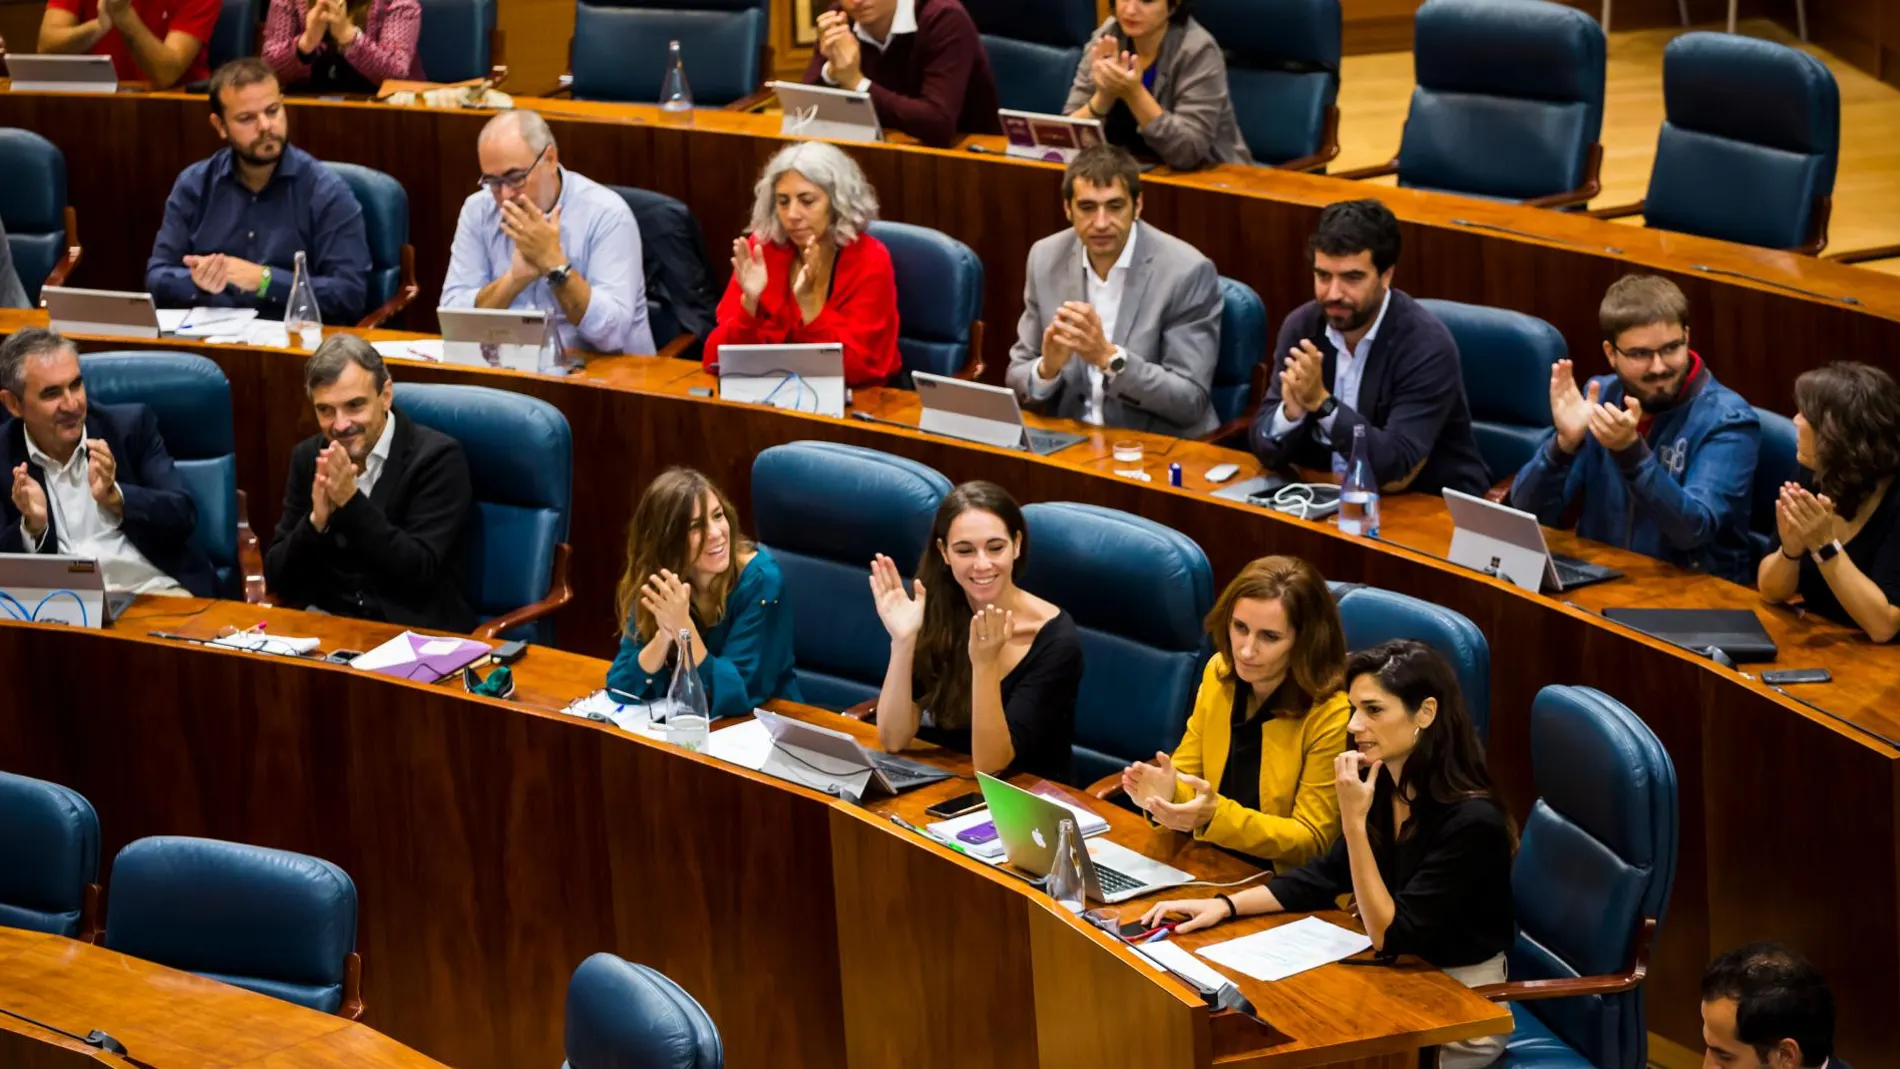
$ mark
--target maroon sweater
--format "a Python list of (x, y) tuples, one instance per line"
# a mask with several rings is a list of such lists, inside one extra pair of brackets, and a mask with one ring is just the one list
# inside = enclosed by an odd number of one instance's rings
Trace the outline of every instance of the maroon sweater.
[[(959, 0), (916, 0), (916, 33), (893, 35), (885, 52), (859, 40), (862, 74), (871, 80), (870, 95), (882, 127), (906, 132), (928, 146), (945, 147), (953, 143), (959, 133), (1000, 133), (996, 112), (999, 106), (994, 77), (974, 23)], [(823, 52), (815, 50), (804, 79), (807, 84), (822, 84), (821, 70), (827, 59)]]

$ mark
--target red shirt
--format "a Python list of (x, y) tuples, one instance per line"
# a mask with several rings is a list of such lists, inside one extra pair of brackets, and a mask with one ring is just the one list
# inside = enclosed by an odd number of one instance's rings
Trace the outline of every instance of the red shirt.
[(703, 348), (703, 365), (715, 369), (721, 344), (800, 344), (834, 342), (843, 344), (844, 375), (849, 386), (881, 386), (898, 373), (901, 363), (898, 348), (899, 323), (894, 272), (888, 249), (874, 237), (865, 234), (836, 252), (830, 293), (819, 315), (806, 324), (791, 289), (796, 252), (789, 242), (763, 244), (768, 281), (760, 297), (756, 316), (746, 314), (736, 274), (717, 308), (717, 324)]
[[(173, 31), (186, 33), (199, 42), (200, 47), (190, 66), (179, 81), (181, 85), (210, 78), (207, 46), (220, 15), (222, 0), (132, 0), (132, 7), (146, 27), (162, 42)], [(110, 55), (120, 81), (151, 81), (151, 75), (138, 65), (125, 38), (116, 27), (109, 30), (91, 49), (92, 54)], [(48, 0), (48, 8), (71, 12), (82, 24), (99, 16), (98, 0)]]

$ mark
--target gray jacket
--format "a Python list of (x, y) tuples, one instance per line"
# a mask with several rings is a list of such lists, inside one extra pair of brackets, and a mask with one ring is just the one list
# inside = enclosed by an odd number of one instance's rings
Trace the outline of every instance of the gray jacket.
[(30, 306), (25, 290), (13, 266), (9, 243), (3, 226), (0, 226), (0, 308), (29, 308)]
[[(1209, 395), (1218, 355), (1222, 302), (1215, 265), (1192, 246), (1145, 223), (1137, 222), (1138, 236), (1111, 342), (1124, 349), (1127, 367), (1103, 387), (1103, 418), (1106, 425), (1187, 438), (1207, 433), (1219, 426)], [(1037, 401), (1031, 387), (1041, 355), (1043, 332), (1065, 301), (1086, 301), (1087, 256), (1074, 230), (1066, 230), (1037, 241), (1028, 257), (1024, 306), (1006, 380), (1021, 401), (1061, 418), (1081, 419), (1090, 393), (1086, 360), (1070, 358), (1056, 379), (1054, 392)]]
[[(1168, 166), (1177, 170), (1195, 170), (1223, 163), (1253, 163), (1240, 131), (1230, 96), (1224, 59), (1217, 41), (1191, 16), (1185, 23), (1169, 25), (1154, 63), (1156, 73), (1151, 92), (1165, 112), (1138, 131)], [(1071, 115), (1088, 103), (1095, 90), (1092, 68), (1095, 44), (1104, 36), (1115, 36), (1125, 51), (1133, 47), (1120, 33), (1116, 20), (1111, 17), (1090, 38), (1063, 112)]]

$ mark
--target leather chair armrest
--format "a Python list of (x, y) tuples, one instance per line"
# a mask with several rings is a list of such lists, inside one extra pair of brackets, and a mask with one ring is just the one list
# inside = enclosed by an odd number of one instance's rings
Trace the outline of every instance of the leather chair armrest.
[(875, 716), (877, 699), (873, 697), (856, 704), (842, 711), (842, 715), (864, 722), (872, 722)]
[(365, 1004), (361, 996), (361, 955), (352, 951), (346, 957), (344, 963), (343, 998), (335, 1015), (351, 1021), (360, 1021), (365, 1009)]
[(505, 47), (506, 39), (505, 31), (498, 26), (490, 32), (491, 68), (488, 81), (491, 88), (499, 88), (509, 76), (509, 67), (506, 61)]
[(64, 252), (43, 281), (42, 286), (63, 286), (69, 276), (78, 264), (82, 255), (82, 249), (77, 238), (76, 225), (76, 210), (68, 205), (64, 210), (64, 216), (66, 247)]
[(95, 882), (84, 887), (79, 925), (78, 941), (90, 944), (101, 944), (103, 937), (103, 925), (100, 913), (101, 886)]
[(1817, 197), (1811, 214), (1810, 231), (1807, 241), (1791, 250), (1800, 254), (1818, 257), (1828, 244), (1828, 231), (1832, 204), (1830, 195), (1822, 195)]
[(1528, 207), (1556, 208), (1585, 204), (1601, 191), (1600, 175), (1603, 152), (1600, 143), (1593, 143), (1589, 148), (1586, 162), (1585, 179), (1582, 185), (1569, 191), (1531, 199), (1524, 202)]
[(1321, 169), (1339, 155), (1340, 147), (1338, 140), (1339, 109), (1335, 106), (1328, 109), (1318, 151), (1314, 154), (1277, 164), (1274, 168), (1298, 172), (1313, 172)]
[(269, 606), (264, 574), (263, 558), (260, 541), (251, 526), (248, 515), (248, 498), (245, 491), (239, 490), (237, 494), (237, 536), (239, 565), (242, 576), (244, 600), (248, 603), (263, 606)]
[(1646, 207), (1646, 200), (1640, 200), (1634, 203), (1603, 209), (1591, 210), (1584, 213), (1587, 217), (1603, 220), (1622, 218), (1644, 214)]
[(473, 633), (474, 637), (487, 641), (497, 640), (508, 631), (548, 616), (571, 601), (573, 594), (568, 575), (568, 567), (571, 548), (567, 543), (561, 543), (556, 547), (548, 595), (538, 601), (492, 619), (477, 627)]
[(979, 380), (986, 368), (982, 358), (982, 349), (984, 338), (984, 322), (980, 319), (972, 322), (970, 330), (969, 355), (964, 366), (955, 374), (956, 378), (972, 381)]
[(555, 86), (531, 95), (547, 98), (572, 98), (572, 86), (573, 76), (571, 72), (559, 75), (559, 80)]
[(1395, 157), (1385, 163), (1375, 166), (1334, 173), (1333, 177), (1350, 180), (1360, 180), (1397, 174), (1399, 165), (1399, 160)]
[(379, 327), (405, 309), (418, 295), (419, 287), (415, 277), (413, 245), (406, 243), (401, 248), (400, 285), (396, 295), (356, 324), (358, 329), (373, 329)]
[(1514, 473), (1497, 482), (1484, 496), (1485, 500), (1500, 504), (1508, 504), (1509, 495), (1515, 479)]
[(751, 112), (762, 111), (766, 105), (776, 98), (776, 90), (762, 87), (752, 93), (733, 101), (725, 106), (722, 110), (736, 112)]
[(1900, 244), (1895, 244), (1829, 254), (1821, 258), (1829, 261), (1847, 264), (1854, 264), (1887, 259), (1900, 258)]
[(1479, 986), (1473, 992), (1491, 1001), (1504, 1003), (1592, 995), (1616, 994), (1633, 990), (1640, 986), (1646, 977), (1649, 953), (1657, 928), (1656, 920), (1647, 917), (1641, 921), (1636, 937), (1632, 964), (1626, 972), (1617, 975), (1513, 982)]
[(661, 347), (657, 356), (671, 358), (679, 358), (697, 337), (692, 332), (683, 332)]
[(1104, 776), (1088, 786), (1085, 791), (1089, 796), (1104, 801), (1110, 801), (1124, 792), (1121, 783), (1121, 772), (1115, 772)]

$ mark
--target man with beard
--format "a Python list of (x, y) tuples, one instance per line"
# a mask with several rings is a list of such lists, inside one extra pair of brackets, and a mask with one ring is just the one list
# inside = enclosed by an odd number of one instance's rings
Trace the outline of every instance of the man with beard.
[(341, 334), (329, 337), (306, 362), (305, 383), (321, 432), (294, 448), (281, 516), (265, 560), (266, 587), (283, 602), (337, 614), (447, 632), (468, 632), (476, 622), (459, 587), (460, 542), (473, 497), (465, 452), (456, 440), (416, 422), (393, 407), (393, 385), (381, 357), (360, 336)]
[(225, 306), (256, 308), (265, 317), (282, 317), (294, 277), (294, 253), (303, 251), (323, 320), (331, 325), (352, 325), (364, 314), (370, 261), (361, 209), (345, 182), (308, 154), (289, 144), (283, 97), (274, 73), (261, 59), (245, 57), (221, 66), (210, 81), (211, 124), (228, 146), (182, 172), (173, 187), (147, 268), (146, 285), (160, 307)]
[(1268, 468), (1296, 467), (1345, 474), (1356, 428), (1364, 425), (1374, 477), (1388, 493), (1407, 489), (1436, 494), (1446, 487), (1473, 494), (1485, 493), (1491, 480), (1474, 438), (1455, 342), (1444, 324), (1407, 294), (1391, 286), (1401, 242), (1397, 220), (1380, 201), (1369, 199), (1336, 203), (1323, 210), (1308, 244), (1315, 299), (1292, 312), (1283, 323), (1273, 353), (1286, 354), (1281, 372), (1269, 378), (1268, 393), (1250, 432), (1251, 449)]
[(1688, 300), (1674, 283), (1655, 276), (1624, 276), (1608, 289), (1598, 310), (1604, 353), (1614, 374), (1595, 377), (1580, 393), (1568, 359), (1554, 364), (1549, 387), (1554, 431), (1515, 478), (1509, 501), (1514, 507), (1535, 513), (1543, 524), (1556, 526), (1572, 503), (1582, 499), (1577, 531), (1581, 536), (1752, 585), (1756, 563), (1748, 532), (1751, 490), (1759, 443), (1759, 419), (1747, 401), (1718, 382), (1689, 344)]

